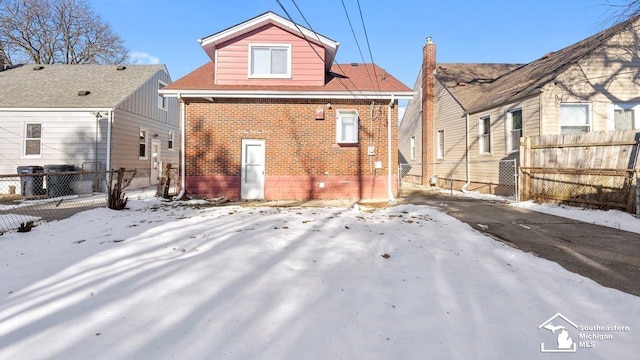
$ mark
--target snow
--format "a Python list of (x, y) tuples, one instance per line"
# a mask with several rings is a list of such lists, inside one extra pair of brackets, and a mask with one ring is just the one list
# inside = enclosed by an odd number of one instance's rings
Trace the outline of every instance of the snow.
[(631, 214), (616, 210), (596, 210), (586, 209), (559, 204), (538, 204), (532, 201), (514, 203), (513, 206), (567, 218), (578, 220), (584, 222), (605, 226), (636, 233), (640, 233), (640, 220)]
[[(429, 206), (401, 205), (383, 209), (211, 206), (204, 201), (166, 202), (155, 200), (129, 201), (129, 210), (117, 211), (101, 208), (80, 213), (69, 219), (40, 225), (29, 232), (0, 235), (0, 359), (449, 359), (453, 358), (508, 359), (550, 358), (555, 355), (540, 353), (541, 343), (547, 348), (556, 346), (556, 334), (540, 326), (558, 312), (576, 324), (629, 326), (629, 331), (606, 332), (613, 340), (594, 340), (595, 348), (578, 347), (579, 358), (635, 358), (640, 324), (640, 298), (598, 284), (550, 262), (488, 238), (467, 225)], [(579, 330), (566, 327), (573, 341), (579, 343)]]

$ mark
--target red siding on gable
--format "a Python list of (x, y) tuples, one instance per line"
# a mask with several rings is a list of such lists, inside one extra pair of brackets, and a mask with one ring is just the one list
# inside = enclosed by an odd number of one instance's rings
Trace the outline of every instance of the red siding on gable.
[[(369, 100), (345, 100), (323, 99), (314, 100), (276, 99), (216, 99), (214, 103), (204, 102), (189, 102), (186, 107), (187, 118), (186, 139), (186, 171), (187, 191), (192, 195), (210, 197), (223, 196), (234, 199), (240, 198), (241, 155), (241, 139), (264, 139), (266, 155), (265, 180), (265, 199), (380, 198), (387, 198), (387, 100), (377, 101), (372, 113)], [(336, 141), (336, 113), (338, 109), (358, 110), (359, 116), (359, 143), (355, 146), (337, 146)], [(397, 127), (392, 125), (392, 149), (397, 149)], [(394, 194), (397, 189), (397, 166), (393, 165), (392, 172)], [(324, 120), (315, 120), (315, 112), (320, 107), (324, 108)], [(397, 105), (392, 110), (392, 124), (397, 124)], [(368, 146), (375, 146), (375, 156), (367, 155)], [(397, 151), (392, 151), (392, 164), (397, 164)], [(375, 161), (382, 161), (383, 169), (374, 169)], [(332, 105), (331, 110), (325, 106), (329, 101)]]
[[(216, 77), (216, 85), (281, 85), (304, 86), (323, 86), (325, 81), (324, 57), (325, 55), (324, 48), (315, 44), (310, 44), (303, 38), (294, 35), (276, 26), (270, 24), (243, 35), (219, 46), (217, 52)], [(254, 43), (269, 44), (290, 44), (292, 51), (292, 77), (284, 79), (263, 79), (249, 78), (249, 45)]]

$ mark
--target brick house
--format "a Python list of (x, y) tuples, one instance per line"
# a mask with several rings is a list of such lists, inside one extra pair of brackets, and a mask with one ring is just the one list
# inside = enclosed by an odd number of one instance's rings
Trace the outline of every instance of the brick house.
[(183, 187), (190, 195), (239, 199), (393, 198), (397, 191), (397, 99), (409, 99), (413, 93), (409, 88), (375, 64), (334, 64), (338, 43), (275, 14), (269, 12), (199, 40), (211, 61), (161, 90), (164, 95), (180, 98), (184, 138)]

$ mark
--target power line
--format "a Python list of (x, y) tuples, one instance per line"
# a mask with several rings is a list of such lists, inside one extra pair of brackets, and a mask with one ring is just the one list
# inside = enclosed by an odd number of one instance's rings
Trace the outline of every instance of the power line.
[[(348, 21), (349, 25), (350, 28), (358, 49), (361, 58), (364, 64), (365, 63), (366, 64), (360, 45), (355, 32), (346, 7), (344, 0), (341, 0), (344, 12)], [(373, 82), (373, 79), (371, 79), (371, 76), (367, 67), (365, 67), (367, 74), (368, 77), (371, 83), (371, 84), (375, 86)], [(378, 91), (380, 94), (380, 90), (378, 85)], [(373, 65), (373, 60), (372, 63)]]
[[(280, 7), (285, 13), (289, 21), (293, 23), (305, 40), (310, 46), (320, 60), (324, 60), (323, 58), (311, 44), (311, 42), (302, 31), (297, 23), (293, 19), (292, 17), (286, 9), (282, 4), (280, 0), (276, 0), (276, 1)], [(294, 5), (311, 31), (315, 34), (319, 42), (322, 43), (317, 32), (314, 30), (298, 6), (295, 0), (291, 0)], [(336, 79), (355, 99), (356, 96), (345, 84), (340, 77), (336, 77)], [(356, 85), (351, 78), (347, 77), (355, 89), (366, 99), (369, 99)], [(333, 61), (344, 75), (346, 75), (346, 73), (338, 63), (334, 56)]]
[[(369, 40), (366, 28), (365, 23), (362, 12), (362, 9), (360, 5), (360, 1), (358, 0), (357, 0), (357, 3), (360, 15), (363, 28), (367, 45), (372, 64), (375, 64), (373, 57)], [(375, 78), (376, 78), (376, 83), (378, 87), (378, 91), (380, 94), (380, 89), (378, 81), (378, 77), (374, 65), (373, 69)]]

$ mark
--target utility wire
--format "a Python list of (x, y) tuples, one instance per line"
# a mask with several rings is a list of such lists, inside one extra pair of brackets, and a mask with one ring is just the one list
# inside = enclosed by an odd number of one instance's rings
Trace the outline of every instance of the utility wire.
[[(307, 38), (301, 30), (298, 24), (294, 21), (292, 17), (286, 9), (282, 4), (280, 0), (276, 0), (276, 1), (280, 7), (285, 13), (288, 19), (293, 23), (304, 38), (310, 46), (320, 60), (324, 60), (314, 47), (311, 45), (311, 41)], [(295, 0), (291, 0), (294, 5), (302, 17), (309, 28), (316, 36), (319, 42), (322, 43), (319, 38), (318, 34), (311, 26), (298, 6)], [(340, 77), (335, 77), (338, 82), (356, 99), (356, 96), (351, 89), (349, 89)], [(356, 85), (351, 78), (347, 77), (355, 89), (366, 99), (368, 98)], [(338, 63), (334, 57), (333, 61), (341, 71), (344, 76), (346, 73)]]
[[(361, 5), (359, 0), (357, 0), (357, 3), (360, 15), (363, 28), (367, 45), (368, 49), (369, 49), (369, 53), (371, 60), (372, 63), (375, 64), (373, 57), (369, 40), (366, 28), (364, 19), (363, 17)], [(376, 79), (376, 83), (378, 86), (378, 91), (380, 94), (380, 89), (378, 81), (378, 77), (376, 72), (375, 67), (373, 67), (374, 75)]]
[[(358, 49), (361, 58), (364, 64), (366, 65), (366, 60), (365, 60), (358, 40), (348, 13), (344, 0), (341, 0), (343, 8), (344, 11), (349, 24), (350, 28)], [(372, 85), (375, 86), (371, 77), (368, 67), (365, 66), (366, 71), (369, 79)], [(380, 90), (378, 85), (378, 91), (380, 94)], [(372, 64), (373, 66), (373, 62), (372, 60)]]

